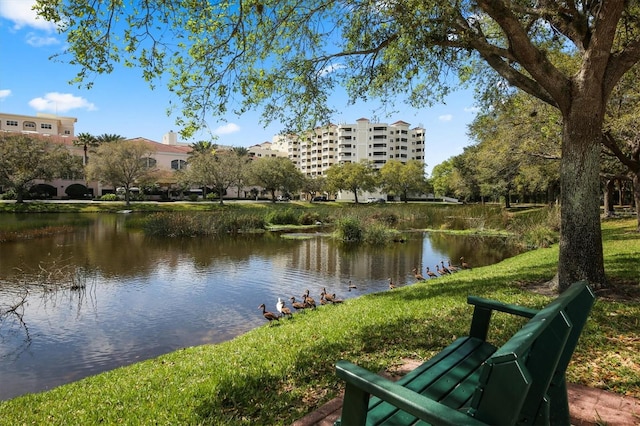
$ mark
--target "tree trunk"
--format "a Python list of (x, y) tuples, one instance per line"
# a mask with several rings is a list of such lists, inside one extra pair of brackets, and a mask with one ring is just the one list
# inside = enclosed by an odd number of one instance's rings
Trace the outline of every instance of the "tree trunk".
[(605, 217), (614, 217), (614, 202), (613, 197), (615, 189), (615, 179), (607, 179), (604, 190), (604, 201), (603, 205), (605, 210)]
[(562, 147), (562, 155), (560, 169), (561, 191), (560, 195), (561, 219), (558, 272), (559, 292), (565, 291), (573, 282), (580, 280), (588, 280), (596, 289), (606, 285), (604, 269), (600, 216), (600, 150), (604, 105), (601, 95), (587, 96), (574, 90), (572, 106), (564, 113)]
[(637, 221), (637, 231), (640, 232), (640, 207), (639, 209), (640, 203), (640, 173), (634, 173), (632, 177), (632, 185), (634, 202), (636, 211)]
[(16, 198), (16, 202), (17, 204), (21, 204), (24, 203), (24, 190), (21, 188), (16, 187), (14, 190), (15, 190)]

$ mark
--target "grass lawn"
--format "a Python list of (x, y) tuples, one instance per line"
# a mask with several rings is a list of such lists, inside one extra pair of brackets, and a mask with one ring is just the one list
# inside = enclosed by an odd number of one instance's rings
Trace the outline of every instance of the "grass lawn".
[[(472, 308), (466, 304), (466, 296), (472, 294), (533, 307), (542, 307), (551, 298), (526, 289), (528, 285), (542, 283), (554, 277), (559, 249), (555, 247), (535, 250), (490, 266), (463, 271), (453, 275), (384, 292), (367, 295), (298, 315), (275, 326), (265, 325), (225, 343), (187, 348), (149, 360), (101, 374), (42, 393), (23, 396), (0, 404), (0, 424), (126, 424), (287, 425), (334, 397), (343, 385), (334, 375), (334, 363), (340, 359), (347, 359), (373, 371), (377, 371), (402, 363), (405, 358), (426, 360), (458, 336), (468, 332)], [(631, 219), (608, 221), (603, 224), (605, 265), (613, 290), (601, 291), (568, 371), (568, 380), (640, 398), (640, 340), (637, 335), (640, 318), (640, 235), (635, 232), (636, 222)], [(493, 320), (490, 338), (499, 343), (508, 338), (518, 325), (510, 316), (497, 315)]]

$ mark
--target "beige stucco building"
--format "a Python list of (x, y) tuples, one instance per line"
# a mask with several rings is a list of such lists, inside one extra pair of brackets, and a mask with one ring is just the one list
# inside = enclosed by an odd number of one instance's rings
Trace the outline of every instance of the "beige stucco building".
[[(42, 138), (52, 143), (64, 145), (74, 154), (80, 157), (84, 157), (84, 161), (90, 161), (91, 151), (87, 152), (85, 157), (84, 147), (78, 143), (75, 134), (75, 124), (78, 120), (73, 117), (63, 117), (47, 114), (39, 114), (34, 116), (0, 113), (0, 132), (25, 134), (34, 137)], [(178, 143), (176, 133), (170, 131), (164, 135), (162, 143), (140, 137), (131, 139), (141, 141), (148, 145), (151, 155), (147, 160), (150, 165), (166, 172), (164, 175), (170, 177), (172, 171), (180, 170), (186, 167), (189, 154), (192, 150), (189, 145)], [(86, 187), (89, 194), (96, 196), (115, 191), (113, 187), (95, 182), (88, 182), (83, 179), (56, 179), (47, 183), (56, 198), (63, 198), (67, 196), (68, 188), (77, 185), (82, 185)], [(165, 179), (169, 184), (172, 179)]]
[(27, 116), (14, 114), (0, 113), (0, 132), (17, 132), (29, 134), (36, 134), (48, 136), (74, 137), (74, 128), (77, 118), (71, 117), (63, 117), (51, 114), (47, 114), (39, 113), (35, 116)]

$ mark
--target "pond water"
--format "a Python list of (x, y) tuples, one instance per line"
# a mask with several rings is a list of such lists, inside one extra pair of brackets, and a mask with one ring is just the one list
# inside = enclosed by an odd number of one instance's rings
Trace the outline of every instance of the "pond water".
[[(86, 224), (66, 233), (44, 238), (0, 244), (0, 311), (19, 302), (28, 290), (24, 304), (13, 314), (0, 319), (0, 401), (23, 394), (41, 391), (91, 375), (185, 347), (226, 341), (266, 322), (257, 306), (263, 303), (273, 312), (278, 296), (288, 302), (291, 295), (299, 299), (307, 288), (317, 301), (323, 287), (345, 299), (368, 293), (387, 290), (389, 276), (399, 285), (415, 283), (412, 268), (430, 266), (432, 271), (441, 260), (464, 258), (474, 266), (492, 264), (516, 253), (500, 239), (456, 236), (415, 232), (403, 243), (395, 243), (384, 248), (346, 247), (315, 231), (305, 239), (288, 239), (276, 233), (230, 239), (155, 239), (125, 228), (125, 221), (135, 215), (98, 214), (82, 216)], [(85, 288), (48, 291), (42, 286), (70, 278)], [(68, 221), (70, 215), (49, 215), (47, 221)], [(23, 220), (20, 216), (8, 216), (0, 220)], [(349, 292), (348, 280), (358, 287)]]

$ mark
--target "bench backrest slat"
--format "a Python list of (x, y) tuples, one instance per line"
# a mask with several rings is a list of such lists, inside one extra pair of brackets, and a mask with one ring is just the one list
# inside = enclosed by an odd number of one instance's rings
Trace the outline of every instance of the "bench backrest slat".
[[(579, 338), (588, 318), (590, 311), (595, 300), (595, 295), (586, 281), (581, 281), (573, 284), (564, 292), (551, 302), (548, 306), (552, 306), (557, 305), (562, 307), (572, 324), (572, 329), (566, 343), (556, 370), (556, 376), (560, 375), (564, 376), (569, 363), (577, 345)], [(559, 378), (557, 376), (554, 381)]]
[(513, 424), (523, 416), (523, 411), (537, 413), (538, 406), (542, 400), (560, 358), (565, 343), (572, 326), (559, 305), (545, 307), (532, 318), (486, 361), (478, 390), (472, 402), (472, 412), (474, 417), (489, 424)]

